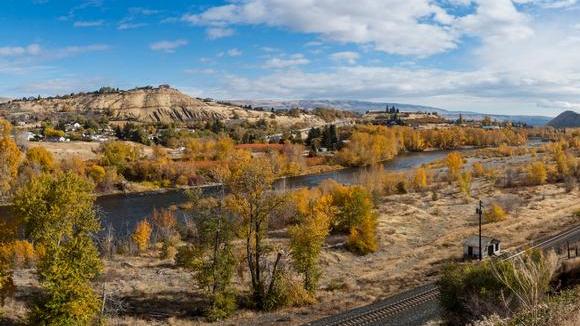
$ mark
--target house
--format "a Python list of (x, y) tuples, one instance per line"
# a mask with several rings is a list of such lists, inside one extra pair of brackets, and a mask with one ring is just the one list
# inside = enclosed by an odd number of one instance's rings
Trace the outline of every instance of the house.
[[(488, 237), (482, 236), (481, 239), (481, 245), (484, 249), (482, 252), (482, 257), (484, 258), (490, 256), (496, 256), (500, 254), (500, 241), (496, 239)], [(464, 243), (464, 258), (479, 258), (479, 235), (474, 235), (466, 239)]]

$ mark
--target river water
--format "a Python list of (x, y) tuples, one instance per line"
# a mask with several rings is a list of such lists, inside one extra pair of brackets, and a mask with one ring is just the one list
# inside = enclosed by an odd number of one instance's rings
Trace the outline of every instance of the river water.
[[(96, 204), (102, 217), (102, 226), (111, 225), (117, 234), (126, 234), (130, 233), (138, 221), (151, 215), (154, 209), (162, 209), (186, 203), (188, 199), (185, 191), (180, 189), (157, 192), (108, 195), (97, 197)], [(302, 176), (288, 177), (277, 180), (274, 184), (275, 190), (288, 190), (301, 187), (313, 187), (318, 185), (326, 179), (333, 179), (340, 183), (351, 184), (368, 168), (364, 167), (348, 168), (336, 171)], [(449, 151), (428, 151), (430, 152), (409, 153), (401, 154), (392, 160), (383, 163), (384, 171), (399, 171), (412, 169), (445, 157)], [(204, 194), (216, 193), (222, 188), (219, 186), (202, 187)], [(11, 216), (8, 206), (0, 206), (0, 216)], [(179, 218), (183, 217), (184, 213), (178, 210), (177, 214)], [(530, 142), (532, 146), (537, 145)]]
[[(188, 198), (185, 190), (177, 189), (161, 192), (154, 192), (127, 194), (121, 194), (101, 196), (97, 199), (96, 203), (102, 215), (103, 226), (111, 224), (116, 232), (122, 234), (128, 234), (139, 220), (151, 215), (153, 210), (178, 206), (187, 202)], [(313, 187), (318, 185), (326, 179), (333, 179), (340, 183), (351, 184), (368, 168), (361, 167), (357, 168), (348, 168), (336, 171), (309, 175), (281, 178), (274, 183), (274, 189), (283, 191), (303, 187)], [(385, 171), (397, 171), (411, 169), (442, 158), (449, 153), (445, 151), (432, 151), (434, 152), (406, 153), (398, 156), (393, 160), (383, 163)], [(203, 194), (215, 194), (220, 191), (221, 186), (203, 187)], [(177, 210), (178, 217), (183, 217), (183, 212)]]

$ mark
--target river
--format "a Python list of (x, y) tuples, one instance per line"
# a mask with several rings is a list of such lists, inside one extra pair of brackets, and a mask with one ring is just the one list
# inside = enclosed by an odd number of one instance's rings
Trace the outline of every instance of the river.
[[(133, 229), (136, 222), (150, 215), (154, 209), (161, 209), (186, 203), (188, 199), (185, 190), (175, 189), (161, 192), (154, 192), (108, 195), (98, 197), (96, 203), (102, 215), (103, 226), (111, 224), (118, 234), (127, 234)], [(357, 168), (348, 168), (330, 172), (300, 176), (289, 177), (278, 179), (274, 184), (274, 189), (283, 191), (303, 187), (313, 187), (318, 185), (326, 179), (333, 179), (340, 183), (349, 184), (353, 183), (361, 173), (369, 168), (363, 167)], [(448, 152), (444, 151), (431, 151), (433, 152), (407, 153), (398, 156), (392, 160), (383, 163), (384, 169), (388, 171), (397, 171), (411, 169), (419, 166), (445, 157)], [(220, 186), (203, 187), (204, 194), (215, 194), (220, 190)], [(177, 214), (179, 218), (183, 218), (183, 213), (178, 210)]]
[[(109, 195), (99, 196), (95, 202), (102, 217), (103, 226), (111, 225), (117, 234), (127, 234), (131, 232), (137, 222), (145, 217), (150, 216), (154, 209), (161, 209), (186, 203), (188, 199), (185, 190), (175, 189), (159, 192), (153, 192)], [(289, 177), (278, 179), (274, 184), (275, 190), (288, 190), (301, 187), (313, 187), (318, 185), (326, 179), (333, 179), (340, 183), (349, 184), (353, 183), (361, 173), (368, 169), (366, 166), (356, 168), (347, 168), (335, 171), (301, 176)], [(404, 153), (389, 161), (383, 163), (384, 171), (399, 171), (412, 169), (445, 157), (449, 151), (430, 151), (415, 153)], [(208, 186), (203, 188), (204, 195), (218, 192), (221, 186)], [(8, 206), (0, 206), (0, 216), (11, 216)], [(183, 218), (184, 214), (178, 210), (177, 214), (179, 218)], [(537, 145), (529, 141), (532, 146)]]

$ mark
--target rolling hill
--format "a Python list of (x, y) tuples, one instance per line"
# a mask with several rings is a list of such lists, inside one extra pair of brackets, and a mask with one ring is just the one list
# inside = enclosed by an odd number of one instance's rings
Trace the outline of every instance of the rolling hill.
[(576, 128), (580, 127), (580, 114), (573, 111), (565, 111), (550, 121), (549, 121), (547, 125), (557, 128)]
[(288, 125), (301, 122), (312, 124), (322, 123), (322, 119), (305, 113), (298, 116), (271, 116), (270, 112), (247, 110), (239, 106), (207, 99), (193, 98), (163, 84), (159, 87), (144, 87), (127, 90), (104, 88), (99, 91), (73, 94), (55, 97), (23, 99), (14, 100), (0, 104), (0, 115), (7, 117), (35, 116), (40, 117), (53, 117), (64, 114), (71, 113), (90, 115), (106, 115), (110, 120), (148, 122), (176, 122), (244, 119), (250, 121), (264, 118), (274, 120), (283, 125)]

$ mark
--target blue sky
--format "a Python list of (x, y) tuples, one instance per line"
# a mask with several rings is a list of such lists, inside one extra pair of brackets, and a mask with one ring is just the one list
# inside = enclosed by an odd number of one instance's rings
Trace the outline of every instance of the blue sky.
[(223, 99), (352, 99), (399, 102), (438, 106), (443, 108), (498, 113), (555, 115), (566, 109), (580, 110), (580, 3), (574, 0), (230, 0), (123, 1), (119, 0), (5, 0), (0, 3), (0, 96), (13, 97), (60, 94), (95, 89), (107, 85), (121, 88), (168, 83), (190, 95)]

